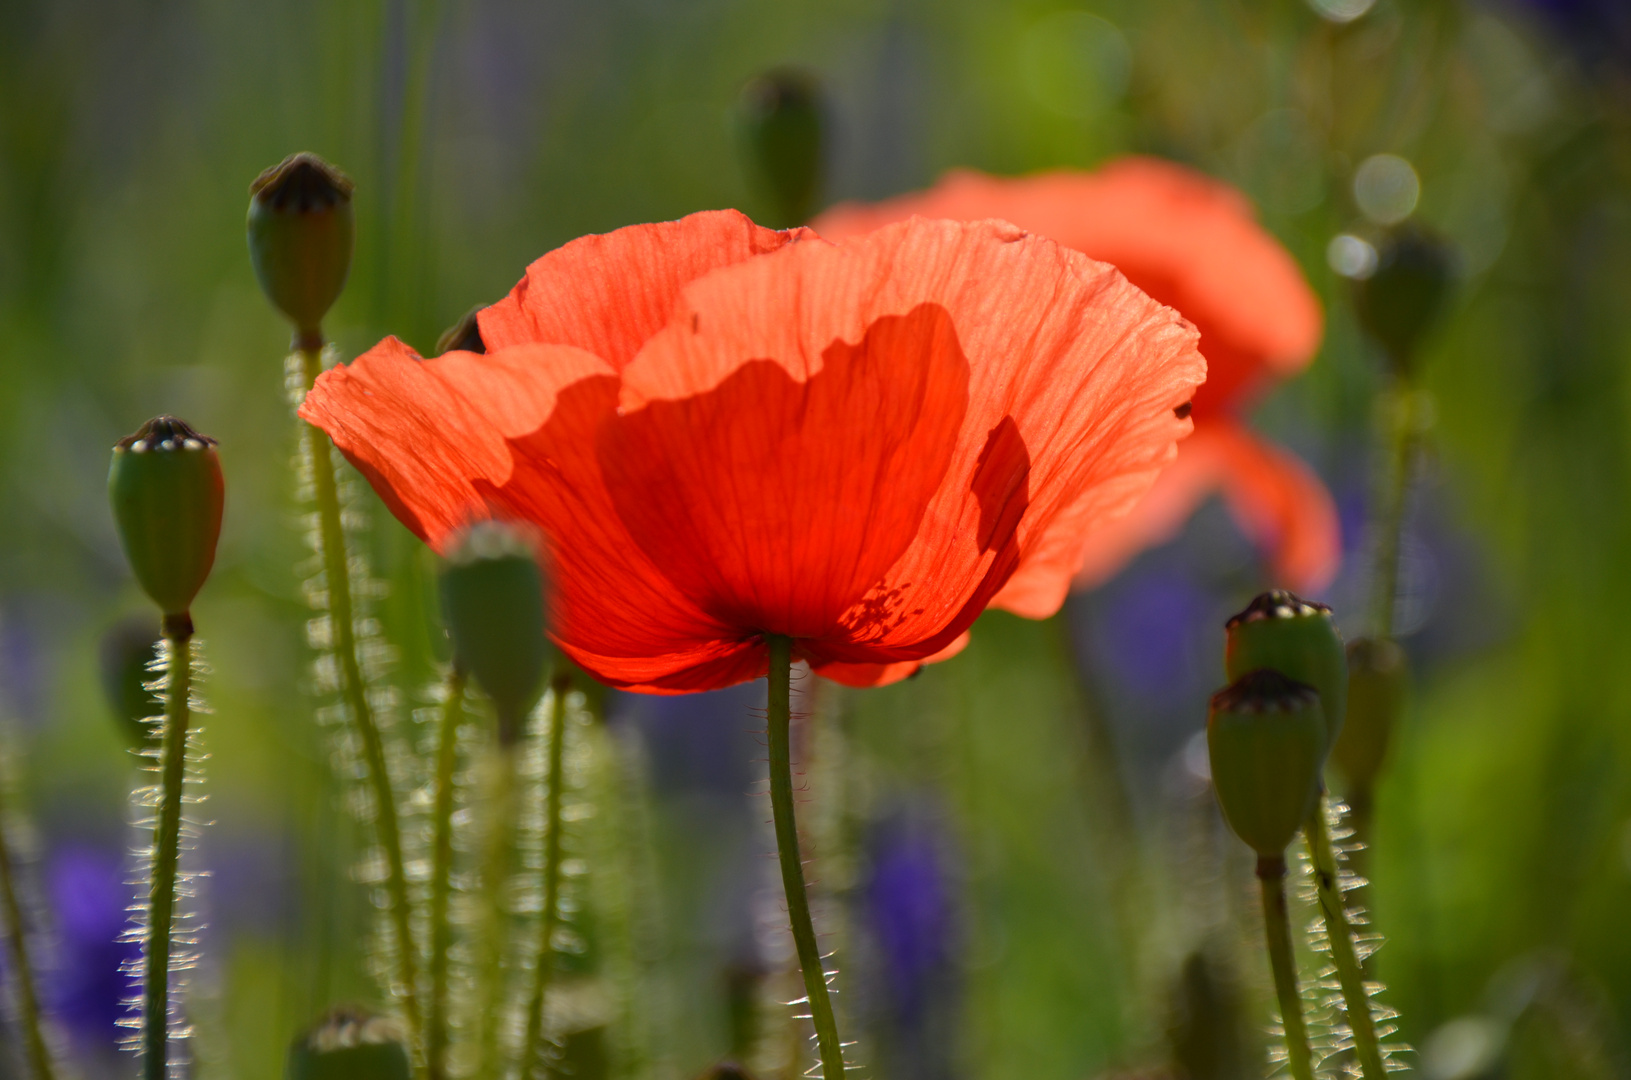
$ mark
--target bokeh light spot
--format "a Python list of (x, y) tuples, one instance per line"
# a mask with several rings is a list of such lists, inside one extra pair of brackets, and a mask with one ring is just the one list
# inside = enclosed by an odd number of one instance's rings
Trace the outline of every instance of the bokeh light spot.
[(1379, 256), (1374, 246), (1361, 237), (1345, 233), (1333, 238), (1327, 246), (1326, 255), (1328, 264), (1334, 272), (1344, 277), (1357, 280), (1369, 279), (1378, 266)]
[(1374, 6), (1375, 0), (1309, 0), (1310, 7), (1328, 21), (1341, 24), (1354, 21), (1364, 15)]
[(1359, 208), (1366, 217), (1380, 224), (1391, 225), (1403, 221), (1415, 210), (1421, 194), (1419, 177), (1410, 162), (1394, 154), (1377, 154), (1366, 159), (1355, 173), (1353, 184), (1354, 197)]

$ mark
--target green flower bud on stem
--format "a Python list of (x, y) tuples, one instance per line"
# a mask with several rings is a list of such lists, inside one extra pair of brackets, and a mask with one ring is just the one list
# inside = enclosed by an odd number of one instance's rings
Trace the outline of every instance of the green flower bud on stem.
[(1326, 754), (1326, 727), (1319, 693), (1313, 687), (1291, 680), (1275, 670), (1263, 669), (1245, 675), (1212, 697), (1207, 729), (1213, 785), (1225, 818), (1233, 831), (1263, 859), (1281, 860), (1285, 849), (1305, 821), (1318, 795), (1321, 768)]
[(546, 583), (533, 545), (516, 527), (491, 520), (471, 526), (452, 542), (441, 577), (440, 590), (444, 616), (452, 642), (455, 663), (468, 672), (495, 703), (501, 745), (512, 745), (519, 739), (526, 714), (541, 695), (550, 655), (545, 608)]
[(345, 174), (312, 153), (298, 153), (263, 172), (252, 184), (247, 226), (249, 249), (255, 273), (267, 297), (295, 326), (298, 347), (321, 347), (321, 321), (342, 291), (348, 275), (354, 244), (353, 183)]
[(1334, 743), (1343, 725), (1346, 707), (1347, 679), (1345, 651), (1328, 606), (1304, 600), (1285, 590), (1271, 590), (1260, 595), (1226, 623), (1225, 677), (1235, 681), (1251, 671), (1273, 669), (1293, 680), (1313, 686), (1319, 693), (1328, 731), (1326, 750)]
[(779, 67), (750, 80), (742, 91), (741, 110), (744, 135), (754, 169), (773, 201), (780, 220), (773, 222), (778, 228), (803, 224), (815, 210), (820, 192), (824, 159), (824, 112), (820, 82), (811, 72)]
[(1374, 273), (1355, 282), (1355, 308), (1359, 323), (1366, 333), (1382, 346), (1395, 370), (1403, 375), (1413, 369), (1420, 344), (1443, 313), (1455, 272), (1453, 253), (1448, 244), (1417, 225), (1407, 225), (1393, 231), (1378, 246), (1378, 260)]
[(343, 1007), (332, 1011), (292, 1044), (287, 1061), (286, 1080), (409, 1080), (411, 1073), (409, 1057), (402, 1034), (395, 1023), (357, 1008)]
[(215, 440), (200, 434), (177, 418), (160, 415), (115, 446), (109, 476), (110, 501), (123, 548), (139, 584), (167, 617), (184, 616), (211, 571), (221, 526), (224, 503), (224, 486)]
[(1361, 638), (1350, 643), (1347, 650), (1349, 678), (1347, 723), (1333, 750), (1334, 759), (1346, 783), (1350, 801), (1361, 814), (1368, 808), (1369, 797), (1385, 760), (1392, 732), (1403, 706), (1408, 681), (1408, 663), (1402, 648), (1392, 640)]

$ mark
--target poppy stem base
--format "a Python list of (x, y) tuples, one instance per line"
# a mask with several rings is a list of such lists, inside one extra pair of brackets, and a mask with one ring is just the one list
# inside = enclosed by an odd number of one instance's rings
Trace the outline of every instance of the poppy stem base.
[(1312, 1062), (1298, 982), (1284, 881), (1286, 869), (1284, 857), (1260, 857), (1257, 866), (1267, 943), (1291, 1074), (1297, 1080), (1313, 1080)]
[(791, 639), (782, 635), (766, 635), (769, 657), (767, 706), (770, 790), (779, 860), (790, 923), (816, 1035), (824, 1080), (843, 1080), (845, 1066), (824, 968), (810, 912), (796, 822), (791, 771), (790, 702), (791, 660)]

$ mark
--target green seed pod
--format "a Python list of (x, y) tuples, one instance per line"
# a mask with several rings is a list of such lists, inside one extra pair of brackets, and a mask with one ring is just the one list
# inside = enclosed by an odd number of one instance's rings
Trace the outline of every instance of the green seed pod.
[(262, 173), (252, 184), (247, 226), (249, 249), (255, 273), (267, 297), (295, 326), (298, 338), (307, 346), (321, 342), (320, 323), (342, 291), (348, 275), (354, 245), (353, 182), (340, 171), (312, 153), (298, 153)]
[(1408, 682), (1408, 663), (1403, 650), (1392, 640), (1360, 638), (1348, 644), (1348, 707), (1347, 722), (1333, 750), (1333, 757), (1346, 782), (1350, 801), (1368, 795), (1384, 763), (1391, 735), (1403, 706)]
[(1212, 783), (1225, 818), (1234, 832), (1263, 858), (1279, 858), (1311, 811), (1319, 791), (1320, 774), (1326, 751), (1326, 728), (1318, 690), (1264, 668), (1245, 675), (1212, 697), (1208, 728)]
[(744, 137), (755, 172), (772, 200), (779, 219), (772, 223), (779, 228), (803, 224), (815, 210), (820, 192), (824, 159), (824, 110), (820, 82), (811, 72), (779, 67), (750, 80), (742, 91), (741, 108)]
[(436, 344), (435, 351), (437, 355), (452, 351), (462, 351), (483, 354), (487, 351), (484, 341), (481, 336), (477, 317), (483, 308), (480, 304), (472, 308), (456, 323), (441, 334)]
[(1378, 259), (1374, 273), (1354, 283), (1355, 308), (1358, 321), (1367, 334), (1382, 346), (1395, 369), (1405, 374), (1413, 367), (1423, 339), (1443, 313), (1455, 272), (1453, 252), (1446, 243), (1416, 225), (1405, 225), (1394, 231), (1378, 245)]
[(117, 622), (104, 633), (99, 643), (98, 654), (100, 682), (106, 699), (123, 738), (130, 749), (141, 749), (151, 741), (152, 732), (145, 720), (163, 713), (163, 703), (146, 687), (156, 676), (147, 668), (156, 655), (156, 647), (161, 631), (159, 621), (150, 615), (130, 617)]
[(1287, 590), (1272, 590), (1259, 595), (1245, 609), (1226, 622), (1225, 673), (1232, 681), (1251, 671), (1268, 668), (1315, 687), (1319, 692), (1328, 730), (1328, 747), (1335, 742), (1345, 719), (1347, 674), (1344, 647), (1327, 605), (1303, 600)]
[(109, 476), (109, 496), (123, 548), (139, 584), (167, 616), (185, 614), (212, 569), (224, 506), (224, 486), (215, 440), (200, 434), (177, 418), (160, 415), (114, 447)]
[(354, 1007), (342, 1007), (332, 1011), (292, 1044), (287, 1061), (286, 1080), (409, 1080), (411, 1073), (409, 1057), (401, 1031), (396, 1023)]
[(496, 705), (501, 745), (511, 745), (519, 738), (525, 716), (541, 694), (550, 656), (545, 609), (546, 583), (533, 546), (515, 526), (489, 520), (470, 527), (453, 541), (441, 575), (440, 590), (444, 617), (452, 641), (455, 663), (466, 669)]

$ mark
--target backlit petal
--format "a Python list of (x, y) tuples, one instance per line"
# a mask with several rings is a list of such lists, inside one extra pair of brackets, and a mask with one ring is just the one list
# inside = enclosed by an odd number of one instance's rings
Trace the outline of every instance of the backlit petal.
[(508, 296), (478, 313), (479, 328), (489, 351), (527, 343), (572, 345), (596, 354), (620, 371), (649, 337), (666, 324), (683, 285), (715, 269), (741, 262), (811, 235), (807, 230), (776, 231), (759, 226), (735, 210), (699, 212), (676, 221), (636, 225), (571, 241), (536, 260)]

